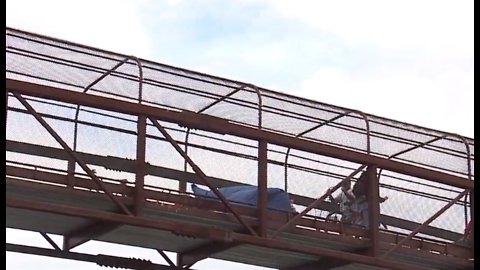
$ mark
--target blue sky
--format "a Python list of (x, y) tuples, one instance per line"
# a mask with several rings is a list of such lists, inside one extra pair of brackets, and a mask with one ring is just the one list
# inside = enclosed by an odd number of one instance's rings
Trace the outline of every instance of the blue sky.
[[(457, 1), (409, 1), (295, 1), (273, 0), (200, 0), (196, 1), (174, 0), (140, 0), (134, 1), (122, 0), (45, 1), (6, 0), (6, 26), (38, 33), (218, 76), (250, 83), (267, 88), (406, 122), (474, 138), (474, 31), (474, 17), (473, 0)], [(26, 256), (7, 253), (7, 269), (31, 269), (22, 265), (27, 259), (14, 262), (10, 259)], [(221, 264), (211, 265), (195, 265), (199, 269), (225, 269)], [(53, 266), (60, 261), (41, 258), (49, 269), (62, 266)], [(98, 269), (98, 266), (82, 262), (76, 269)], [(237, 269), (248, 269), (242, 265)]]

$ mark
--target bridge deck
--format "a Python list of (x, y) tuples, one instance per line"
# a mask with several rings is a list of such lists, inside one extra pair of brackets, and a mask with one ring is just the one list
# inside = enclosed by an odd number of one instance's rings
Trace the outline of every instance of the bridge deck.
[[(39, 205), (47, 204), (51, 212), (27, 207), (7, 207), (6, 217), (7, 227), (35, 231), (41, 231), (61, 235), (67, 235), (76, 229), (91, 225), (94, 216), (88, 217), (75, 214), (75, 212), (60, 210), (66, 206), (103, 212), (116, 212), (116, 206), (103, 194), (99, 193), (92, 181), (85, 178), (76, 177), (75, 188), (69, 188), (65, 186), (68, 180), (66, 175), (12, 167), (7, 168), (16, 177), (8, 177), (6, 181), (7, 205), (10, 198)], [(176, 227), (191, 226), (205, 233), (198, 237), (191, 235), (183, 235), (171, 230), (121, 224), (105, 234), (92, 238), (97, 240), (176, 252), (183, 252), (212, 242), (207, 233), (212, 227), (228, 231), (241, 231), (242, 227), (230, 214), (216, 210), (223, 207), (217, 202), (194, 197), (188, 194), (175, 194), (158, 191), (150, 191), (143, 218), (147, 220), (166, 222)], [(307, 216), (302, 224), (292, 230), (281, 235), (278, 239), (308, 247), (319, 247), (334, 250), (355, 252), (369, 247), (369, 242), (364, 230), (356, 228), (345, 228), (339, 224), (323, 220), (312, 221)], [(415, 264), (440, 269), (462, 269), (473, 266), (470, 248), (441, 242), (417, 238), (390, 255), (396, 261)], [(214, 254), (213, 258), (221, 259), (281, 269), (287, 267), (301, 265), (321, 259), (318, 255), (274, 249), (250, 244), (237, 243), (237, 245)], [(120, 183), (108, 183), (108, 188), (127, 204), (133, 200), (126, 194), (132, 194), (132, 187), (126, 187)], [(406, 235), (382, 231), (381, 251), (386, 251)], [(269, 233), (279, 227), (289, 214), (270, 212)], [(254, 211), (247, 207), (234, 206), (247, 218), (247, 222), (254, 226), (259, 224)], [(346, 265), (341, 269), (378, 269), (362, 264), (356, 266)], [(32, 180), (24, 179), (28, 176), (34, 176)], [(213, 207), (208, 211), (208, 205)]]

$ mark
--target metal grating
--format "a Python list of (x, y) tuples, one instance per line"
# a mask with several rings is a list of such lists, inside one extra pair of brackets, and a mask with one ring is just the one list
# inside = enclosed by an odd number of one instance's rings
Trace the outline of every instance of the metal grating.
[[(342, 108), (273, 91), (248, 84), (203, 74), (129, 56), (122, 55), (18, 30), (6, 28), (6, 78), (21, 80), (66, 88), (73, 91), (87, 91), (91, 93), (179, 110), (186, 110), (216, 116), (235, 122), (297, 137), (304, 137), (312, 140), (382, 156), (400, 160), (440, 171), (463, 176), (473, 180), (474, 143), (473, 139), (416, 126), (363, 113), (352, 109)], [(116, 66), (118, 66), (110, 75), (91, 85), (98, 78)], [(410, 149), (406, 153), (396, 156), (396, 153)]]

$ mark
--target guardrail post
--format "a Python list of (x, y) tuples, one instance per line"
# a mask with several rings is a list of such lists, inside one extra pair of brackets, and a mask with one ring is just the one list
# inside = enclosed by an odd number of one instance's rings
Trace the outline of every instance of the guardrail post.
[(379, 205), (380, 201), (379, 190), (379, 184), (378, 179), (376, 176), (377, 166), (368, 166), (367, 171), (366, 169), (368, 187), (367, 190), (368, 214), (369, 233), (372, 245), (369, 250), (369, 254), (374, 257), (378, 256), (379, 248), (379, 225), (380, 209)]
[(142, 211), (144, 204), (145, 197), (144, 192), (144, 186), (145, 170), (146, 172), (145, 165), (146, 139), (146, 116), (141, 114), (138, 118), (137, 129), (137, 142), (136, 163), (135, 190), (134, 214), (138, 216), (142, 214)]
[(267, 186), (267, 141), (261, 140), (258, 147), (258, 204), (257, 202), (258, 208), (259, 228), (258, 232), (259, 236), (266, 237), (267, 217), (267, 205), (268, 201)]

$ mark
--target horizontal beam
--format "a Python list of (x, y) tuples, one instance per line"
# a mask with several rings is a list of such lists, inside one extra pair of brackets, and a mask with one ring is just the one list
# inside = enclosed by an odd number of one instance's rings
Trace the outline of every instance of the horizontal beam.
[[(175, 204), (177, 206), (160, 206), (155, 203), (148, 204), (150, 209), (156, 209), (159, 211), (173, 211), (176, 213), (186, 215), (193, 217), (199, 217), (228, 222), (233, 221), (233, 217), (222, 213), (209, 211), (205, 209), (215, 210), (223, 212), (223, 206), (218, 202), (210, 200), (204, 200), (187, 196), (177, 195), (164, 192), (158, 192), (150, 190), (146, 190), (146, 197), (150, 200), (167, 201)], [(311, 218), (304, 218), (299, 221), (300, 228), (294, 228), (290, 233), (321, 239), (325, 241), (341, 242), (350, 244), (358, 248), (369, 246), (366, 236), (366, 231), (356, 228), (332, 222), (325, 222)], [(82, 178), (74, 177), (73, 186), (81, 188), (74, 190), (75, 194), (67, 189), (60, 186), (55, 186), (15, 179), (6, 178), (7, 190), (13, 188), (27, 192), (40, 192), (47, 189), (52, 193), (61, 196), (65, 195), (74, 196), (75, 200), (89, 200), (90, 196), (98, 193), (92, 193), (88, 191), (95, 187), (92, 181)], [(420, 249), (441, 254), (446, 254), (464, 258), (470, 258), (471, 254), (469, 249), (457, 245), (440, 242), (432, 241), (422, 238), (408, 240), (404, 245), (416, 250)], [(6, 166), (6, 171), (8, 175), (13, 175), (16, 177), (35, 179), (41, 181), (56, 179), (52, 183), (63, 185), (67, 183), (67, 176), (20, 168), (14, 168), (10, 166)], [(284, 214), (269, 212), (269, 229), (276, 229), (289, 219)], [(389, 243), (396, 243), (406, 237), (406, 235), (389, 232), (381, 232), (380, 237), (381, 241)], [(252, 226), (257, 226), (256, 221), (255, 209), (248, 207), (234, 206), (244, 217), (249, 217), (248, 222), (251, 222)], [(121, 193), (123, 189), (119, 184), (106, 183), (113, 192)], [(360, 242), (358, 238), (351, 238), (341, 234), (354, 235), (363, 239)], [(340, 235), (332, 234), (328, 232), (340, 232)]]
[[(63, 160), (68, 161), (69, 158), (66, 152), (62, 149), (52, 147), (9, 140), (6, 140), (6, 151), (10, 151), (14, 152)], [(92, 165), (101, 166), (108, 169), (121, 171), (135, 173), (136, 160), (128, 159), (112, 156), (102, 156), (94, 154), (80, 152), (76, 152), (85, 162)], [(149, 164), (147, 162), (146, 167), (146, 175), (150, 175), (163, 178), (199, 184), (203, 184), (197, 178), (196, 174), (192, 172), (186, 172), (182, 170), (178, 170)], [(236, 186), (242, 183), (225, 179), (209, 176), (208, 177), (214, 184), (218, 188), (230, 186)], [(314, 200), (308, 197), (295, 194), (288, 194), (297, 203), (295, 204), (307, 206)], [(338, 205), (325, 201), (318, 204), (318, 208), (327, 211), (338, 210)]]
[[(69, 196), (77, 200), (88, 200), (91, 198), (100, 198), (105, 195), (89, 191), (95, 188), (94, 183), (88, 179), (76, 178), (73, 179), (73, 186), (81, 188), (72, 190), (56, 185), (51, 185), (51, 183), (57, 183), (64, 186), (67, 181), (67, 176), (58, 175), (19, 168), (13, 168), (6, 166), (7, 173), (22, 178), (30, 178), (34, 175), (35, 182), (6, 177), (6, 186), (7, 190), (12, 188), (18, 190), (11, 196), (29, 196), (26, 194), (35, 194), (41, 192), (49, 192), (58, 196)], [(235, 222), (233, 217), (225, 213), (225, 209), (221, 203), (215, 200), (204, 199), (187, 196), (149, 190), (145, 190), (146, 198), (152, 201), (170, 202), (176, 204), (162, 206), (155, 203), (147, 203), (151, 209), (156, 209), (160, 211), (172, 211), (184, 215), (206, 218), (227, 222)], [(356, 245), (368, 242), (366, 238), (366, 231), (361, 229), (332, 222), (323, 222), (319, 220), (311, 218), (303, 218), (298, 224), (303, 227), (292, 229), (291, 233), (312, 237), (318, 237), (327, 241), (331, 241), (335, 242), (340, 241)], [(253, 226), (258, 226), (256, 219), (256, 211), (253, 207), (235, 205), (234, 208), (240, 212), (243, 216), (248, 217), (247, 222)], [(275, 229), (288, 220), (287, 214), (282, 213), (268, 212), (269, 226)], [(105, 183), (114, 192), (121, 193), (123, 188), (118, 184)], [(361, 237), (363, 239), (357, 239), (337, 234), (338, 232)], [(48, 184), (37, 182), (55, 178), (56, 181)], [(122, 197), (127, 201), (129, 198)], [(7, 195), (11, 194), (7, 191)]]
[(30, 246), (8, 243), (6, 243), (6, 252), (14, 252), (26, 254), (37, 255), (65, 259), (95, 263), (101, 266), (106, 266), (116, 268), (141, 269), (164, 270), (178, 270), (178, 268), (164, 265), (156, 264), (146, 260), (127, 258), (109, 255), (100, 254), (96, 255), (75, 252), (59, 251), (45, 248)]
[(69, 233), (65, 234), (63, 244), (63, 250), (69, 250), (74, 248), (80, 245), (96, 238), (118, 228), (119, 224), (115, 224), (100, 222), (96, 222), (77, 228)]
[(339, 267), (351, 264), (351, 261), (333, 259), (331, 258), (327, 258), (305, 264), (300, 265), (293, 267), (280, 269), (283, 270), (330, 270)]
[(383, 169), (466, 189), (474, 189), (474, 182), (465, 178), (409, 164), (338, 147), (294, 137), (231, 123), (221, 118), (185, 111), (175, 111), (119, 100), (47, 86), (10, 79), (6, 79), (6, 91), (14, 91), (22, 94), (60, 101), (133, 115), (144, 115), (168, 122), (175, 123), (179, 125), (221, 134), (228, 134), (258, 141), (264, 141), (268, 143), (309, 152), (321, 155), (353, 162), (360, 164), (373, 165)]
[[(382, 215), (381, 213), (380, 218), (381, 223), (386, 224), (384, 225), (400, 228), (405, 230), (412, 231), (419, 227), (421, 223), (411, 221), (387, 215)], [(462, 234), (444, 229), (428, 225), (422, 229), (421, 233), (424, 234), (436, 237), (447, 240), (454, 241), (459, 239), (462, 235)]]
[(212, 256), (214, 254), (221, 252), (239, 245), (238, 243), (211, 242), (207, 243), (189, 250), (179, 253), (177, 259), (177, 264), (182, 267), (192, 265), (197, 262)]
[[(6, 150), (15, 152), (52, 158), (64, 160), (68, 161), (68, 154), (62, 149), (45, 146), (7, 140), (6, 143)], [(135, 173), (135, 167), (136, 161), (112, 156), (103, 156), (92, 154), (76, 152), (86, 163), (103, 167)], [(164, 178), (201, 184), (197, 179), (194, 173), (188, 172), (147, 164), (146, 169), (147, 175), (151, 175)], [(410, 221), (387, 215), (380, 215), (380, 219), (384, 224), (408, 230), (413, 230), (418, 227), (420, 223)], [(458, 233), (430, 226), (428, 226), (421, 231), (422, 233), (448, 240), (454, 241), (463, 236)], [(216, 187), (221, 187), (238, 185), (240, 183), (220, 178), (209, 177)], [(308, 206), (314, 199), (294, 194), (288, 194), (298, 205)], [(334, 210), (339, 207), (332, 203), (324, 201), (318, 204), (316, 208), (328, 211)], [(50, 175), (49, 181), (64, 181), (54, 175)]]
[[(178, 235), (210, 239), (227, 243), (240, 243), (287, 251), (303, 253), (321, 257), (330, 257), (335, 259), (352, 261), (354, 263), (358, 263), (398, 270), (410, 269), (415, 270), (433, 270), (433, 268), (424, 267), (412, 264), (397, 262), (391, 259), (373, 258), (372, 257), (353, 253), (325, 248), (294, 243), (288, 241), (277, 239), (270, 239), (243, 234), (220, 228), (215, 228), (183, 223), (180, 227), (178, 222), (174, 222), (134, 216), (130, 216), (109, 212), (70, 206), (25, 200), (6, 197), (6, 207), (17, 208), (63, 215), (86, 218), (106, 222), (110, 222), (125, 225), (169, 231)], [(473, 266), (473, 262), (467, 262), (464, 263)]]
[[(37, 181), (47, 181), (50, 183), (59, 184), (54, 186), (24, 180), (12, 179), (8, 176), (6, 180), (7, 190), (14, 186), (18, 189), (30, 192), (33, 190), (39, 192), (46, 189), (60, 197), (63, 193), (67, 193), (71, 196), (75, 196), (76, 200), (89, 200), (91, 192), (87, 191), (95, 188), (95, 184), (91, 180), (75, 177), (72, 182), (74, 187), (78, 187), (81, 189), (76, 189), (74, 194), (66, 188), (57, 185), (67, 185), (67, 175), (61, 175), (28, 169), (6, 166), (6, 173), (16, 177), (34, 179)], [(167, 201), (175, 204), (177, 207), (162, 207), (154, 203), (149, 205), (149, 207), (164, 211), (172, 211), (186, 215), (212, 219), (217, 220), (231, 221), (234, 217), (217, 212), (206, 211), (211, 210), (224, 211), (223, 207), (218, 201), (206, 200), (162, 192), (158, 192), (150, 190), (145, 190), (146, 196), (149, 200)], [(340, 241), (351, 244), (359, 247), (363, 245), (368, 246), (368, 241), (366, 231), (360, 229), (334, 222), (325, 222), (311, 218), (302, 218), (299, 222), (300, 228), (294, 228), (291, 233), (335, 242)], [(472, 252), (468, 249), (454, 244), (449, 244), (442, 242), (432, 241), (422, 238), (408, 240), (404, 245), (413, 249), (418, 250), (418, 249), (465, 258), (470, 258)], [(270, 229), (278, 229), (280, 225), (289, 220), (284, 214), (269, 212), (268, 216)], [(380, 240), (392, 244), (397, 243), (406, 237), (406, 234), (402, 234), (385, 231), (380, 232)], [(257, 226), (255, 222), (256, 215), (255, 209), (250, 207), (234, 206), (238, 212), (253, 219), (248, 220), (253, 226)], [(118, 184), (106, 183), (111, 191), (117, 193), (123, 193), (125, 189)], [(353, 238), (346, 236), (342, 236), (342, 234), (360, 237), (367, 241), (362, 244)], [(327, 232), (337, 232), (341, 233), (340, 235), (332, 234)]]
[[(340, 260), (326, 257), (316, 261), (314, 261), (300, 265), (295, 266), (286, 268), (282, 268), (281, 270), (328, 270), (343, 266), (350, 264), (351, 264), (351, 262), (347, 260)], [(353, 252), (364, 255), (368, 249), (364, 248), (360, 249), (356, 250), (358, 251), (351, 251)]]

